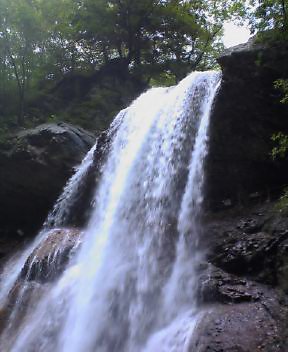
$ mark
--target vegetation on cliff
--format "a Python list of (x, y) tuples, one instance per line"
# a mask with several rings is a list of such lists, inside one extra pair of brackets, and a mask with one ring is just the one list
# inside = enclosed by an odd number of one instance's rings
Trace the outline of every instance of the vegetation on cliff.
[(83, 0), (79, 1), (71, 0), (0, 0), (0, 89), (1, 123), (2, 129), (18, 126), (31, 126), (47, 120), (65, 119), (91, 129), (102, 129), (106, 127), (112, 115), (148, 86), (176, 82), (192, 70), (215, 67), (215, 59), (223, 47), (221, 40), (224, 22), (242, 11), (242, 2), (216, 0), (211, 1), (155, 0)]
[(287, 36), (287, 0), (238, 1), (152, 0), (48, 0), (0, 0), (0, 141), (4, 139), (7, 132), (20, 127), (32, 127), (44, 122), (69, 121), (91, 130), (103, 130), (108, 126), (115, 113), (128, 104), (144, 90), (153, 85), (170, 85), (178, 81), (191, 71), (213, 68), (217, 65), (216, 58), (223, 49), (223, 26), (225, 21), (236, 20), (240, 23), (248, 19), (252, 32), (260, 33), (263, 41)]

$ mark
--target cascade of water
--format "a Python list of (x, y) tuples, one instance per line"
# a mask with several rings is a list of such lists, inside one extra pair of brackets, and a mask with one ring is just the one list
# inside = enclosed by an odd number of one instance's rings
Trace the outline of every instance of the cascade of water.
[[(94, 155), (98, 145), (98, 139), (96, 142), (87, 154), (80, 165), (76, 169), (74, 175), (69, 179), (64, 188), (62, 194), (58, 197), (52, 210), (49, 214), (43, 226), (45, 228), (59, 227), (64, 226), (69, 222), (71, 215), (72, 208), (77, 199), (81, 193), (81, 190), (86, 181), (86, 177), (89, 171), (93, 164)], [(117, 115), (112, 123), (110, 128), (108, 132), (108, 137), (113, 136), (119, 127), (127, 110), (124, 109)]]
[(63, 192), (57, 200), (53, 209), (49, 214), (41, 230), (35, 239), (22, 253), (18, 253), (9, 260), (1, 274), (0, 279), (0, 307), (3, 307), (10, 292), (13, 288), (23, 269), (24, 265), (29, 257), (36, 249), (39, 245), (45, 241), (50, 234), (50, 229), (53, 225), (58, 227), (64, 224), (69, 213), (69, 210), (77, 197), (78, 192), (81, 190), (81, 187), (85, 181), (85, 176), (92, 165), (93, 161), (93, 157), (97, 143), (91, 148), (91, 149), (81, 163), (76, 169), (74, 174), (68, 181)]
[[(190, 172), (188, 186), (195, 182), (191, 201), (199, 203), (202, 183), (198, 176), (203, 172), (202, 167), (206, 149), (206, 140), (209, 114), (219, 77), (219, 73), (194, 73), (172, 89), (155, 89), (146, 93), (132, 105), (115, 138), (99, 191), (96, 196), (97, 206), (87, 232), (87, 240), (81, 252), (78, 260), (83, 269), (71, 302), (71, 308), (62, 337), (62, 351), (94, 350), (96, 344), (99, 351), (139, 351), (153, 331), (165, 321), (159, 314), (165, 292), (161, 290), (169, 278), (177, 252), (175, 245), (177, 241), (177, 220), (189, 170), (189, 158), (191, 169), (200, 162), (199, 170)], [(184, 222), (190, 206), (186, 200), (188, 191), (182, 206), (180, 228), (184, 226), (186, 232), (190, 230)], [(189, 279), (194, 286), (193, 274), (191, 266)], [(178, 305), (174, 308), (179, 311), (184, 308)], [(94, 329), (89, 328), (93, 322)], [(191, 149), (194, 151), (191, 160)]]
[[(195, 72), (174, 87), (153, 89), (143, 94), (127, 109), (119, 114), (110, 131), (113, 138), (108, 157), (102, 171), (102, 176), (94, 197), (95, 207), (85, 234), (85, 240), (78, 254), (70, 263), (60, 278), (49, 284), (33, 310), (28, 311), (18, 331), (9, 343), (2, 345), (3, 351), (20, 352), (24, 351), (39, 352), (134, 352), (138, 351), (177, 352), (188, 351), (190, 338), (196, 321), (195, 293), (197, 265), (201, 257), (198, 242), (200, 232), (199, 219), (202, 199), (203, 177), (203, 164), (207, 149), (209, 118), (212, 104), (220, 79), (220, 74), (216, 72)], [(73, 199), (78, 194), (75, 188), (76, 193), (64, 191), (65, 195), (55, 206), (53, 214), (63, 216), (62, 206), (70, 206), (67, 195)], [(84, 174), (80, 175), (73, 179), (79, 185)], [(57, 221), (48, 223), (61, 223)]]
[(189, 351), (189, 341), (193, 332), (196, 323), (199, 318), (199, 313), (195, 314), (196, 306), (196, 299), (195, 295), (197, 287), (197, 268), (203, 259), (204, 252), (198, 246), (201, 233), (201, 217), (203, 197), (204, 173), (204, 161), (208, 151), (208, 131), (210, 114), (214, 97), (220, 84), (219, 77), (216, 76), (214, 82), (207, 87), (207, 95), (203, 97), (201, 122), (197, 134), (190, 161), (189, 172), (184, 194), (181, 203), (177, 226), (179, 237), (177, 245), (176, 257), (170, 277), (163, 289), (163, 304), (161, 313), (163, 322), (168, 325), (154, 334), (150, 339), (145, 352), (162, 351)]
[(66, 184), (62, 193), (57, 200), (52, 210), (49, 214), (44, 224), (44, 228), (58, 227), (63, 226), (70, 214), (70, 210), (75, 201), (79, 195), (82, 186), (85, 181), (85, 176), (88, 172), (92, 164), (95, 151), (97, 147), (97, 140), (93, 147), (92, 147), (83, 160), (81, 164), (77, 167), (76, 171)]

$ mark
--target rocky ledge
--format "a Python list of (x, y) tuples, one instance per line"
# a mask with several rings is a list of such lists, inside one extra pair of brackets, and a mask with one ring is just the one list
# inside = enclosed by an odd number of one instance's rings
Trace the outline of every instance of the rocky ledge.
[(258, 351), (267, 352), (286, 352), (288, 343), (288, 231), (288, 221), (287, 214), (280, 212), (274, 202), (267, 202), (244, 208), (236, 208), (207, 215), (205, 219), (206, 229), (204, 236), (204, 248), (208, 247), (207, 264), (203, 264), (200, 269), (198, 299), (204, 310), (204, 314), (197, 327), (191, 348), (192, 352), (254, 352)]
[(95, 141), (95, 137), (86, 130), (64, 123), (45, 124), (33, 129), (25, 130), (9, 138), (5, 144), (1, 145), (0, 156), (0, 224), (1, 240), (8, 236), (17, 235), (32, 235), (41, 225), (67, 180), (73, 173), (73, 168), (78, 165)]
[(58, 277), (63, 271), (71, 256), (73, 255), (80, 245), (82, 240), (83, 234), (79, 229), (73, 228), (57, 228), (55, 229), (47, 230), (44, 235), (45, 239), (35, 249), (28, 258), (22, 270), (22, 277), (29, 281), (48, 282)]
[(199, 283), (198, 298), (204, 312), (198, 324), (190, 350), (194, 352), (287, 352), (288, 338), (288, 215), (285, 211), (280, 212), (276, 200), (283, 191), (283, 187), (288, 183), (288, 160), (272, 160), (271, 153), (273, 146), (271, 138), (273, 134), (281, 131), (288, 134), (288, 106), (280, 103), (281, 93), (274, 88), (275, 79), (288, 79), (288, 42), (280, 42), (267, 45), (257, 42), (254, 37), (247, 43), (228, 50), (218, 59), (223, 72), (222, 83), (215, 101), (210, 130), (210, 149), (207, 160), (206, 195), (206, 214), (203, 220), (205, 227), (203, 238), (203, 247), (208, 250), (207, 263), (201, 265), (199, 273)]
[[(23, 267), (22, 271), (14, 285), (11, 289), (5, 300), (3, 298), (0, 303), (0, 332), (5, 328), (10, 329), (6, 322), (10, 319), (15, 319), (19, 322), (25, 317), (25, 313), (30, 309), (32, 311), (36, 308), (35, 303), (37, 304), (39, 298), (63, 272), (66, 268), (69, 261), (75, 252), (81, 245), (83, 237), (83, 232), (76, 228), (55, 228), (51, 229), (43, 230), (42, 235), (43, 239), (27, 259)], [(17, 252), (10, 260), (9, 268), (11, 268), (17, 259)], [(68, 274), (68, 280), (78, 271), (70, 267), (70, 277)], [(16, 305), (16, 314), (12, 318), (11, 314)], [(8, 271), (4, 271), (1, 275), (10, 275)]]

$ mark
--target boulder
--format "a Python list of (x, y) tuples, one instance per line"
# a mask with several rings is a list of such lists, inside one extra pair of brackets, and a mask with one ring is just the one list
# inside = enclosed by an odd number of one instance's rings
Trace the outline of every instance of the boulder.
[(80, 163), (87, 152), (95, 142), (95, 137), (83, 129), (64, 123), (41, 125), (33, 129), (25, 130), (9, 138), (5, 144), (1, 146), (0, 155), (0, 222), (1, 236), (16, 234), (23, 236), (31, 235), (38, 230), (69, 177), (74, 173), (73, 168)]
[(44, 239), (32, 253), (28, 258), (23, 268), (21, 275), (24, 278), (29, 281), (47, 282), (52, 280), (59, 276), (63, 271), (70, 258), (79, 246), (81, 242), (83, 233), (77, 229), (67, 229), (63, 228), (61, 229), (54, 229), (48, 230), (44, 235)]
[(237, 204), (247, 204), (255, 197), (261, 200), (266, 199), (272, 195), (278, 195), (282, 188), (288, 181), (288, 162), (272, 160), (271, 153), (273, 146), (272, 135), (280, 131), (288, 134), (288, 105), (280, 103), (282, 93), (273, 87), (275, 80), (282, 78), (288, 78), (288, 42), (277, 42), (267, 45), (258, 43), (254, 37), (246, 44), (225, 51), (218, 61), (223, 72), (222, 83), (214, 103), (214, 109), (211, 118), (209, 152), (207, 160), (206, 195), (207, 208), (217, 210)]
[(20, 327), (21, 330), (23, 320), (27, 315), (32, 313), (36, 308), (40, 298), (51, 288), (53, 284), (65, 269), (67, 264), (81, 244), (82, 240), (83, 232), (75, 228), (56, 228), (54, 229), (48, 229), (42, 232), (42, 241), (29, 256), (20, 274), (5, 300), (1, 300), (0, 305), (0, 333), (5, 329), (6, 337), (6, 341), (9, 346), (11, 335), (14, 337)]

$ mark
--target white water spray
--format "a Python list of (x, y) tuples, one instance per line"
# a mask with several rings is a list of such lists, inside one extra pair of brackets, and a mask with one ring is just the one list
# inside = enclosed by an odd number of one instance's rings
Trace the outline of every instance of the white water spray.
[[(190, 341), (197, 318), (197, 308), (195, 304), (195, 289), (197, 282), (197, 266), (202, 256), (198, 246), (201, 229), (199, 223), (203, 193), (203, 165), (207, 150), (209, 119), (211, 108), (220, 79), (220, 74), (216, 72), (196, 73), (187, 77), (177, 87), (152, 89), (141, 96), (127, 109), (118, 115), (114, 128), (113, 137), (108, 158), (102, 170), (102, 176), (94, 197), (95, 207), (85, 234), (85, 240), (78, 255), (69, 264), (62, 276), (47, 286), (34, 309), (24, 319), (21, 328), (2, 351), (61, 352), (167, 352), (177, 352), (188, 351)], [(64, 191), (64, 195), (54, 208), (54, 214), (65, 214), (64, 208), (70, 205), (67, 195), (72, 199), (76, 193)], [(79, 186), (83, 176), (79, 174), (73, 178)]]

